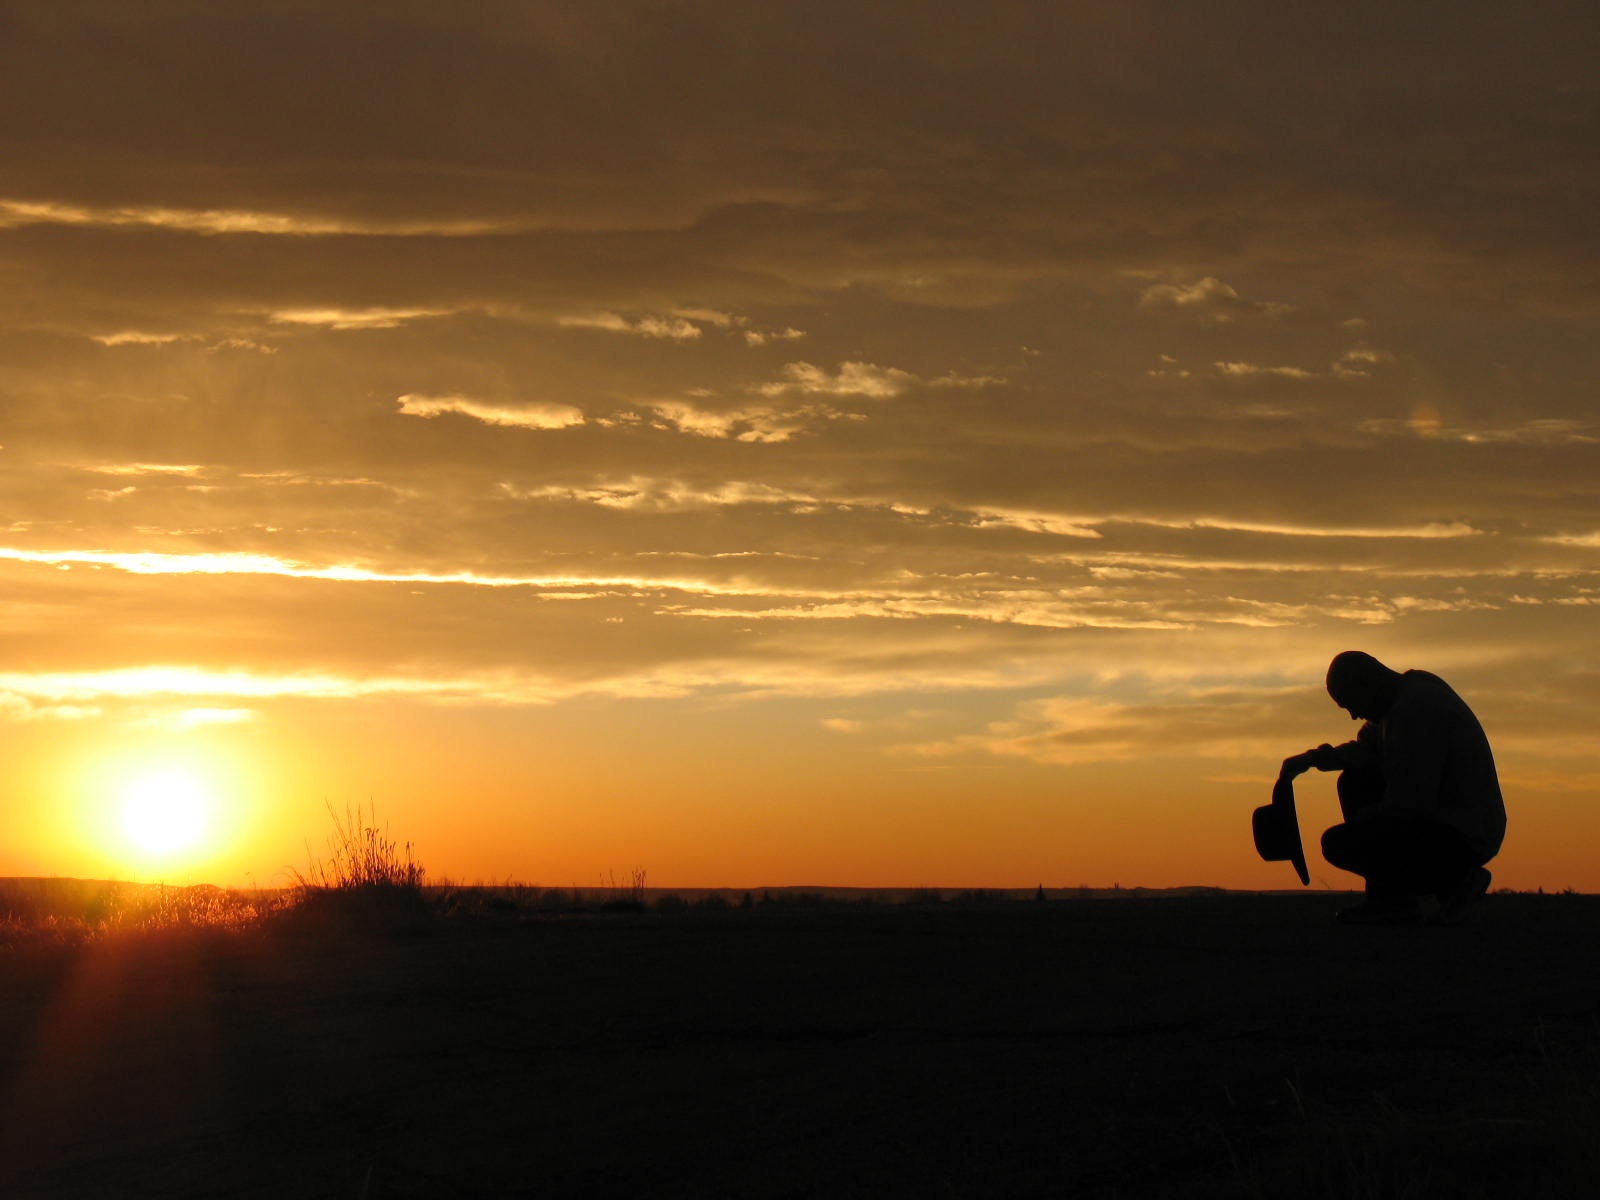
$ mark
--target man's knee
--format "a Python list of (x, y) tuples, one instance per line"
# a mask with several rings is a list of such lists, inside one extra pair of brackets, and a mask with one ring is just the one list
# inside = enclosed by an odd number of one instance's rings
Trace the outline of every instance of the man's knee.
[(1340, 824), (1327, 829), (1321, 838), (1321, 847), (1324, 858), (1332, 865), (1341, 869), (1356, 872), (1361, 856), (1358, 838), (1348, 824)]

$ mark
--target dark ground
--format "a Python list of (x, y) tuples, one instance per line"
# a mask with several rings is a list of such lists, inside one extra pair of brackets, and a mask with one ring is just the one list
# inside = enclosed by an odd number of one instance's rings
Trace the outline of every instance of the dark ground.
[(411, 936), (333, 931), (121, 936), (84, 949), (0, 959), (1, 1193), (7, 1196), (472, 1197), (1551, 1197), (1600, 1195), (1600, 897), (1491, 895), (1467, 928), (1347, 929), (1329, 920), (1348, 897), (1326, 894), (903, 906), (825, 906), (445, 920)]

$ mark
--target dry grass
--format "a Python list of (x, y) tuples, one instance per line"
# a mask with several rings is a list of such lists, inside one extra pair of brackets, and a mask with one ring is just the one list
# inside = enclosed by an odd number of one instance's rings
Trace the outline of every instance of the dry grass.
[(291, 888), (241, 891), (204, 884), (180, 887), (119, 881), (46, 878), (0, 879), (0, 953), (72, 949), (110, 936), (167, 935), (189, 931), (243, 932), (287, 924), (300, 934), (319, 926), (411, 927), (434, 910), (424, 893), (425, 869), (416, 861), (411, 843), (399, 845), (378, 826), (373, 808), (347, 808), (342, 815), (329, 808), (335, 830), (328, 836), (326, 856), (312, 857), (305, 871), (293, 871)]
[(436, 910), (425, 891), (425, 868), (416, 860), (412, 843), (398, 844), (377, 822), (374, 806), (346, 808), (342, 816), (330, 805), (326, 806), (334, 828), (326, 839), (326, 857), (310, 856), (306, 871), (291, 870), (294, 881), (283, 917), (299, 930), (316, 925), (339, 927), (347, 926), (403, 932), (414, 931), (435, 916)]
[(413, 844), (409, 842), (399, 845), (376, 823), (375, 806), (346, 808), (343, 818), (330, 804), (326, 806), (335, 830), (326, 838), (327, 856), (322, 859), (312, 857), (305, 872), (293, 871), (296, 887), (304, 891), (358, 891), (364, 889), (391, 889), (421, 892), (426, 870), (415, 860)]
[(111, 936), (202, 930), (241, 930), (258, 926), (264, 917), (281, 910), (285, 902), (281, 893), (226, 890), (209, 885), (181, 887), (112, 881), (42, 878), (0, 880), (0, 951), (14, 952), (75, 947)]

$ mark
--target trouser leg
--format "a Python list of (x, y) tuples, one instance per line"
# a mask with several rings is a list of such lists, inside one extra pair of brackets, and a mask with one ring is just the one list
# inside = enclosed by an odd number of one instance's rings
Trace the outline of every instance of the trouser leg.
[(1368, 893), (1380, 893), (1384, 890), (1381, 884), (1375, 887), (1368, 868), (1372, 865), (1365, 839), (1349, 825), (1360, 812), (1381, 802), (1384, 794), (1384, 779), (1380, 769), (1370, 768), (1346, 768), (1336, 777), (1336, 788), (1344, 824), (1328, 829), (1322, 840), (1324, 857), (1334, 866), (1363, 876)]
[(1457, 831), (1439, 822), (1392, 813), (1369, 813), (1328, 829), (1322, 840), (1323, 854), (1335, 866), (1364, 877), (1369, 893), (1378, 896), (1415, 896), (1441, 891), (1460, 879), (1463, 874), (1482, 862)]

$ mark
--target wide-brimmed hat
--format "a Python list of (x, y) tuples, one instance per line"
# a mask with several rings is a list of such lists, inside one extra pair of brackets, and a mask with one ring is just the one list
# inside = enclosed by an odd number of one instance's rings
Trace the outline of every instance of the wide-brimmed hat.
[(1264, 862), (1289, 861), (1294, 867), (1304, 885), (1309, 885), (1309, 875), (1304, 855), (1295, 802), (1292, 779), (1280, 777), (1273, 787), (1271, 803), (1254, 809), (1252, 824), (1255, 847)]

